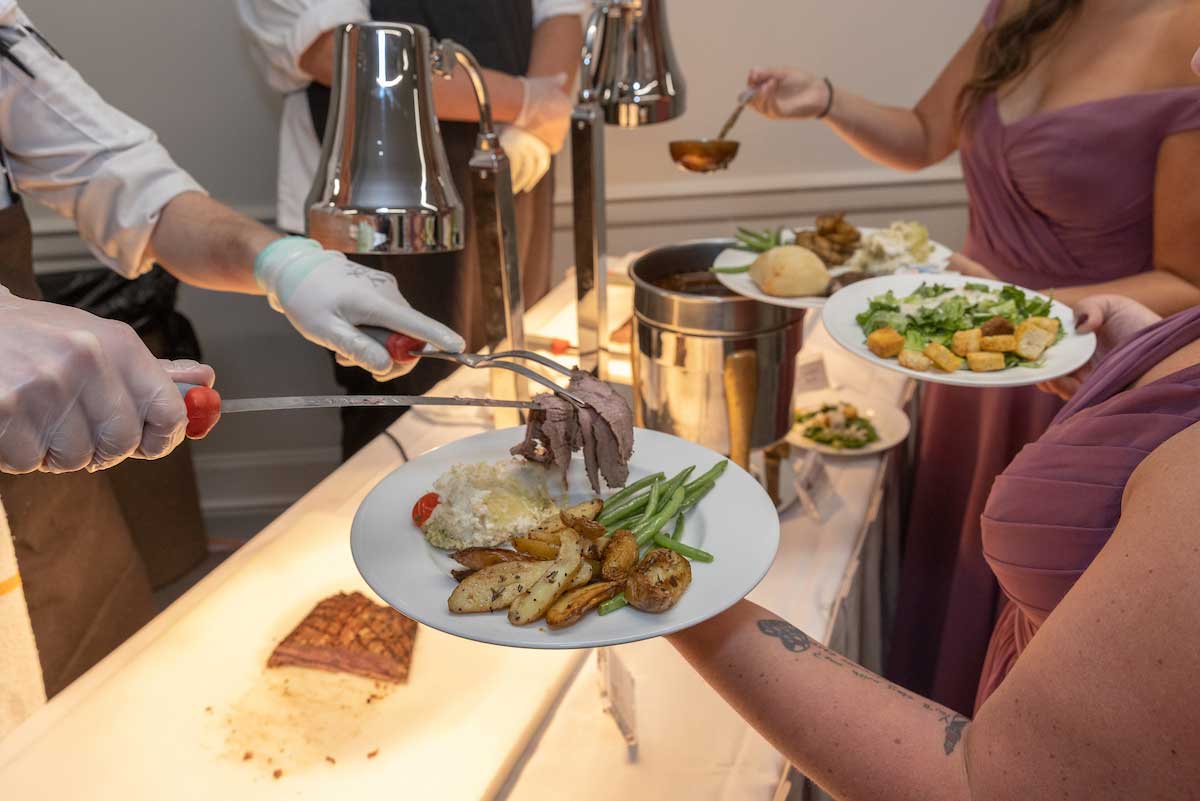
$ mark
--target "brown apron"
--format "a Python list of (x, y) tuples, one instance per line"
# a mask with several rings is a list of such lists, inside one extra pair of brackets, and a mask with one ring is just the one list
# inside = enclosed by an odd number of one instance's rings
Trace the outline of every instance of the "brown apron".
[[(55, 475), (37, 473), (19, 476), (0, 474), (0, 495), (9, 519), (48, 696), (56, 694), (150, 620), (156, 611), (147, 569), (134, 543), (129, 517), (114, 487), (120, 482), (128, 488), (130, 501), (137, 499), (140, 516), (160, 507), (162, 475), (150, 476), (151, 468), (162, 469), (163, 462), (139, 464), (132, 461), (110, 472)], [(0, 282), (16, 295), (29, 299), (42, 298), (33, 274), (31, 228), (20, 201), (0, 211)], [(173, 530), (159, 519), (157, 542), (169, 541)]]

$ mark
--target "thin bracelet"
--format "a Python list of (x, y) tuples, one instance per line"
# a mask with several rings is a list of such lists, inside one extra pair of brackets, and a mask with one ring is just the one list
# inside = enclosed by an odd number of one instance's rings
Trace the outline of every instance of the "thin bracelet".
[(826, 76), (823, 79), (827, 88), (828, 96), (827, 102), (823, 110), (815, 119), (822, 120), (828, 116), (832, 109), (834, 101), (834, 88), (830, 78)]

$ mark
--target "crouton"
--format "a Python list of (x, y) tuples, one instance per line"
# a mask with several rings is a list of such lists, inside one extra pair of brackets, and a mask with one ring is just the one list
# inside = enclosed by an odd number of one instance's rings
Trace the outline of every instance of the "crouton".
[(980, 372), (996, 371), (1004, 369), (1006, 364), (1004, 354), (995, 352), (977, 352), (969, 353), (966, 357), (968, 366), (971, 371)]
[(944, 346), (935, 342), (931, 342), (926, 345), (923, 354), (930, 359), (937, 368), (945, 372), (954, 372), (962, 368), (963, 360), (954, 354)]
[(899, 364), (903, 367), (913, 370), (921, 372), (929, 371), (933, 365), (932, 361), (922, 353), (914, 350), (901, 350), (898, 357)]
[(1060, 322), (1057, 318), (1041, 317), (1031, 317), (1025, 321), (1045, 330), (1053, 335), (1057, 338), (1060, 328)]
[(1018, 328), (1017, 338), (1016, 354), (1027, 361), (1035, 361), (1041, 357), (1044, 352), (1054, 341), (1055, 335), (1036, 325), (1027, 321)]
[(902, 351), (906, 339), (894, 329), (889, 327), (884, 327), (872, 332), (867, 338), (867, 346), (872, 353), (881, 358), (894, 358)]
[(981, 329), (976, 328), (965, 331), (961, 331), (955, 332), (952, 339), (951, 348), (955, 355), (964, 357), (969, 353), (981, 351), (980, 343), (982, 336)]
[(1002, 353), (1012, 352), (1016, 350), (1017, 344), (1015, 335), (982, 336), (980, 346), (982, 351)]
[(995, 316), (984, 323), (981, 327), (982, 335), (985, 337), (1008, 335), (1014, 334), (1014, 326), (1008, 319), (1000, 316)]

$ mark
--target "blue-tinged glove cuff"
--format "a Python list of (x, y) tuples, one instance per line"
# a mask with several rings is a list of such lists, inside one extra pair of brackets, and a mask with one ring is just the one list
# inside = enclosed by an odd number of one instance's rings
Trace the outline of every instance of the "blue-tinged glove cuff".
[[(253, 271), (256, 282), (267, 293), (284, 299), (315, 267), (318, 260), (305, 260), (300, 257), (324, 250), (319, 243), (312, 239), (296, 236), (291, 236), (276, 240), (261, 250), (255, 259)], [(296, 265), (298, 269), (287, 269), (292, 265)]]

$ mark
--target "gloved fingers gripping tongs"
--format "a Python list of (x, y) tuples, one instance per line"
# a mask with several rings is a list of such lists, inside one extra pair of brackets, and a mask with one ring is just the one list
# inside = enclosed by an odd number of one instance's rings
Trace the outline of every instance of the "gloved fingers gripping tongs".
[[(431, 405), (468, 406), (533, 409), (537, 406), (531, 401), (502, 400), (478, 398), (386, 395), (358, 396), (294, 396), (223, 400), (217, 391), (209, 387), (186, 384), (177, 384), (187, 406), (189, 437), (201, 436), (212, 428), (223, 414), (294, 409)], [(396, 363), (405, 363), (421, 358), (435, 358), (452, 361), (470, 368), (504, 369), (516, 372), (556, 393), (579, 407), (587, 405), (582, 399), (562, 388), (549, 378), (511, 360), (516, 359), (530, 360), (568, 376), (572, 373), (570, 369), (542, 355), (529, 351), (506, 351), (486, 355), (444, 352), (432, 349), (424, 342), (409, 336), (381, 329), (363, 327), (366, 333), (384, 345)]]

